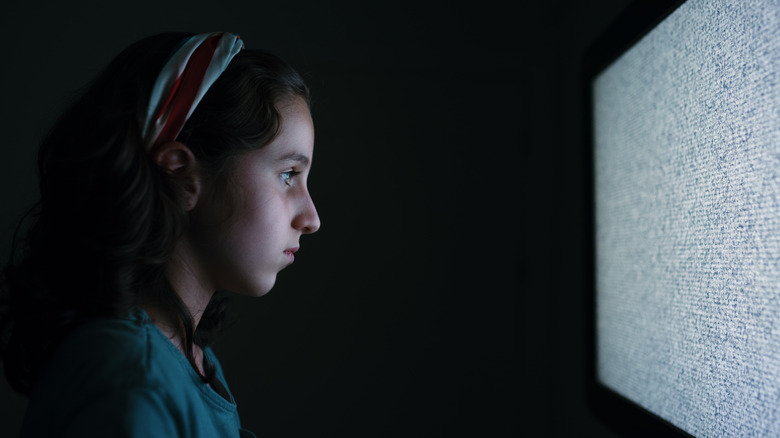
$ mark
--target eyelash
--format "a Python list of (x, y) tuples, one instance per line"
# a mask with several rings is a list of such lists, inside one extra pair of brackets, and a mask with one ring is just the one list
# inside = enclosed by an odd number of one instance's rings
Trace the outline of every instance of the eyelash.
[(291, 182), (294, 177), (300, 173), (300, 172), (292, 170), (282, 172), (281, 175), (283, 181), (287, 186), (291, 186)]

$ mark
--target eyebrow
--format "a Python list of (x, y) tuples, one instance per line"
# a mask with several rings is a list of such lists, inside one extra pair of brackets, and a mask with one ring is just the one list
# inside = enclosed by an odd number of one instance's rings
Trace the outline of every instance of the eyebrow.
[(309, 157), (300, 153), (291, 153), (285, 155), (281, 157), (278, 161), (282, 162), (287, 161), (302, 163), (302, 164), (307, 165), (310, 161)]

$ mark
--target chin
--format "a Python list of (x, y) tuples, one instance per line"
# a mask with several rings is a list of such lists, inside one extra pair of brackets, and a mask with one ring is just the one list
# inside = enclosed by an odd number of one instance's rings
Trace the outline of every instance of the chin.
[(271, 291), (272, 287), (270, 288), (260, 290), (253, 294), (251, 295), (257, 297), (261, 297), (265, 295)]
[(248, 284), (244, 287), (240, 289), (240, 294), (252, 297), (261, 297), (269, 293), (274, 286), (276, 281), (275, 275), (273, 278), (261, 280), (251, 284)]
[(235, 284), (235, 283), (229, 287), (218, 289), (223, 290), (240, 295), (251, 297), (261, 297), (271, 291), (276, 282), (276, 278), (274, 275), (273, 278), (261, 279), (255, 279), (255, 281), (248, 281)]

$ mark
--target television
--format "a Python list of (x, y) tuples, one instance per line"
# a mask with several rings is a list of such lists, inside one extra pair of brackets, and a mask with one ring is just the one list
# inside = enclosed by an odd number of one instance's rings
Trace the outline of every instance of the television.
[(595, 416), (621, 436), (780, 437), (780, 0), (656, 0), (632, 2), (589, 46), (582, 60), (585, 161), (585, 252), (587, 292), (587, 402)]

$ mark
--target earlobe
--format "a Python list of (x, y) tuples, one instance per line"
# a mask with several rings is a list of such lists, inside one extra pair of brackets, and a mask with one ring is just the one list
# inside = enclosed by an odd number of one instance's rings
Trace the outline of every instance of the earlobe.
[(185, 193), (186, 208), (188, 211), (193, 209), (197, 203), (200, 193), (200, 178), (197, 171), (197, 162), (191, 150), (185, 145), (179, 142), (169, 142), (157, 145), (153, 152), (153, 158), (156, 164), (165, 172), (181, 180)]

